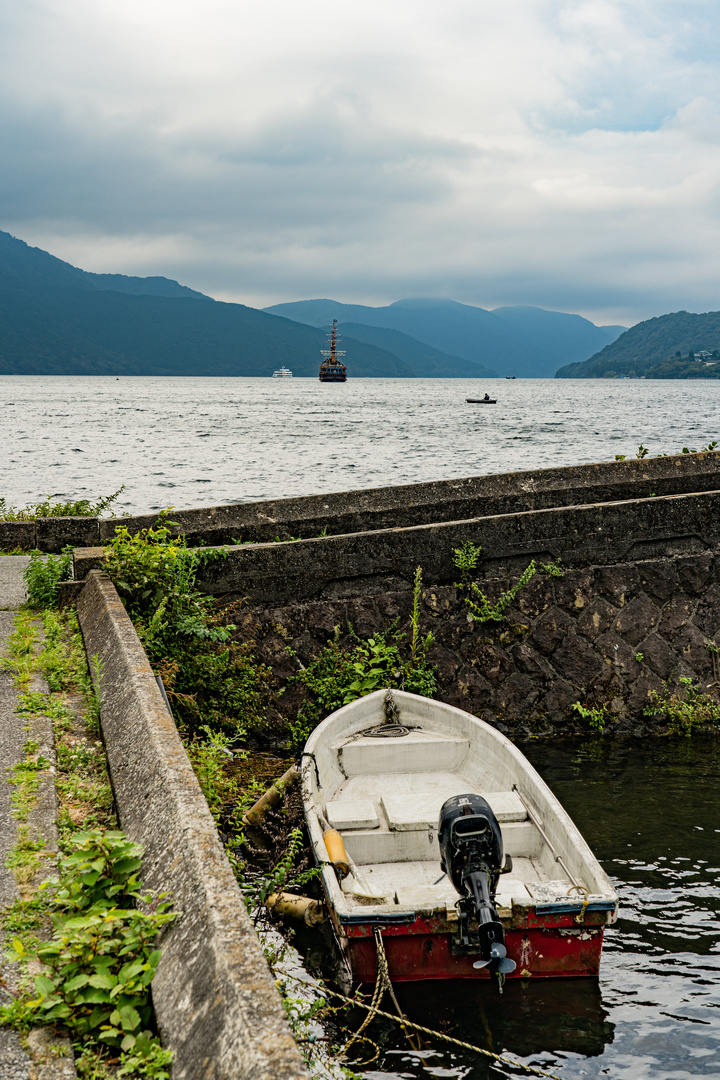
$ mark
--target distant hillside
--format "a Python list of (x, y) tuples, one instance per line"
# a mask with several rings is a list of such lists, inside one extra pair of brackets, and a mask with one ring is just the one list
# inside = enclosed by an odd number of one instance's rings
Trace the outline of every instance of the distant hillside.
[(598, 326), (579, 315), (546, 310), (535, 307), (514, 306), (494, 309), (493, 314), (502, 320), (518, 339), (522, 340), (527, 350), (534, 350), (536, 355), (554, 372), (559, 365), (584, 359), (613, 341), (628, 328), (621, 326)]
[[(317, 376), (326, 334), (317, 329), (240, 305), (219, 303), (164, 278), (127, 278), (121, 275), (91, 275), (0, 231), (0, 374), (266, 376), (285, 363), (299, 376)], [(412, 377), (414, 373), (398, 356), (370, 344), (346, 339), (350, 377)]]
[(500, 308), (493, 312), (452, 301), (428, 299), (398, 301), (385, 307), (344, 304), (328, 299), (274, 305), (264, 310), (316, 326), (325, 326), (335, 317), (346, 332), (360, 324), (399, 331), (444, 353), (474, 364), (497, 371), (502, 375), (515, 375), (519, 377), (552, 377), (560, 364), (585, 358), (614, 338), (623, 328), (596, 326), (580, 316), (525, 307)]
[(644, 321), (630, 328), (615, 341), (584, 362), (566, 365), (557, 372), (557, 378), (597, 378), (623, 375), (650, 378), (720, 378), (720, 365), (709, 367), (687, 358), (689, 353), (720, 351), (720, 312), (697, 314), (681, 311)]
[(91, 284), (98, 289), (104, 291), (117, 291), (133, 295), (148, 295), (209, 300), (213, 299), (206, 295), (179, 284), (177, 281), (163, 277), (148, 277), (144, 278), (115, 274), (96, 274), (84, 271), (80, 271)]
[(348, 335), (354, 339), (370, 343), (390, 351), (407, 363), (418, 377), (427, 378), (493, 378), (499, 376), (496, 371), (456, 356), (452, 356), (397, 330), (349, 322), (343, 322), (341, 327), (343, 335)]
[(139, 278), (118, 274), (97, 274), (84, 271), (65, 262), (38, 248), (34, 248), (0, 230), (0, 285), (16, 285), (22, 289), (31, 288), (39, 290), (49, 287), (63, 286), (81, 289), (113, 290), (130, 294), (138, 294), (211, 300), (203, 294), (181, 285), (176, 281), (162, 277)]

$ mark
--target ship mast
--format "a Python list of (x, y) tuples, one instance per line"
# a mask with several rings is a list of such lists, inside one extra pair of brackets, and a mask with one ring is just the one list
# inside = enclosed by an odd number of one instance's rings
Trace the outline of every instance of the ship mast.
[(338, 319), (333, 319), (329, 342), (330, 346), (330, 350), (321, 350), (321, 355), (327, 359), (330, 364), (334, 366), (339, 363), (339, 359), (347, 354), (344, 350), (339, 350), (336, 345), (341, 341), (337, 328)]

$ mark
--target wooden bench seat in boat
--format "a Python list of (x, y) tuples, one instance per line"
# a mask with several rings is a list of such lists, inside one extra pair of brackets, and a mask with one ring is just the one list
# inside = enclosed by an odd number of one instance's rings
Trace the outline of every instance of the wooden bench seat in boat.
[[(375, 828), (379, 826), (384, 812), (384, 822), (391, 831), (411, 831), (436, 827), (441, 807), (446, 796), (435, 793), (383, 795), (377, 805), (370, 799), (335, 799), (326, 804), (325, 815), (330, 825), (340, 831)], [(522, 803), (513, 792), (486, 795), (500, 823), (525, 820), (527, 813)], [(453, 787), (465, 790), (462, 784), (454, 784)]]
[[(434, 793), (402, 794), (384, 793), (381, 799), (390, 830), (405, 831), (427, 828), (436, 828), (443, 801)], [(481, 793), (491, 807), (499, 823), (519, 822), (527, 819), (527, 810), (515, 791)]]
[[(348, 830), (342, 834), (347, 851), (359, 866), (378, 863), (434, 860), (439, 866), (440, 854), (437, 839), (437, 828), (421, 828), (410, 830), (391, 830), (381, 825), (377, 828)], [(535, 858), (541, 854), (542, 840), (538, 831), (530, 821), (508, 823), (502, 826), (504, 849), (513, 857)]]
[(373, 829), (379, 827), (379, 820), (373, 801), (369, 799), (333, 800), (327, 803), (325, 815), (330, 826), (340, 831), (355, 829)]

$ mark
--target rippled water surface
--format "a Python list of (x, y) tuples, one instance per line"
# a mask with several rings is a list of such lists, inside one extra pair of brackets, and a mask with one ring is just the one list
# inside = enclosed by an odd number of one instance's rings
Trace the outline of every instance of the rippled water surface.
[[(399, 988), (399, 999), (412, 1020), (566, 1078), (605, 1077), (632, 1080), (679, 1080), (720, 1077), (720, 742), (700, 740), (592, 740), (527, 743), (521, 748), (557, 794), (613, 880), (620, 896), (620, 918), (606, 933), (600, 980), (508, 981), (502, 997), (488, 984), (418, 984)], [(520, 1074), (492, 1065), (464, 1050), (450, 1050), (429, 1038), (420, 1053), (411, 1050), (394, 1024), (374, 1022), (370, 1033), (381, 1048), (380, 1058), (364, 1071), (369, 1078), (480, 1078)]]
[[(641, 442), (655, 453), (703, 445), (720, 434), (720, 381), (448, 380), (350, 380), (345, 384), (322, 384), (315, 380), (155, 378), (21, 377), (0, 376), (0, 496), (17, 505), (53, 494), (65, 498), (95, 498), (127, 485), (117, 509), (138, 513), (168, 506), (189, 507), (612, 459), (618, 452), (632, 455)], [(487, 392), (499, 399), (495, 406), (467, 405), (465, 398)]]

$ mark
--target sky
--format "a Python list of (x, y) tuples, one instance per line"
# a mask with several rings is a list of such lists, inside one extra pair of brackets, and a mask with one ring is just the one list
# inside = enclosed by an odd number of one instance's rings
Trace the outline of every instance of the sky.
[(89, 271), (168, 276), (219, 299), (259, 306), (324, 296), (347, 302), (383, 304), (407, 297), (444, 297), (488, 308), (521, 303), (583, 314), (596, 322), (628, 325), (672, 310), (720, 310), (720, 6), (710, 0), (517, 0), (504, 4), (482, 0), (262, 0), (0, 0), (0, 228)]

